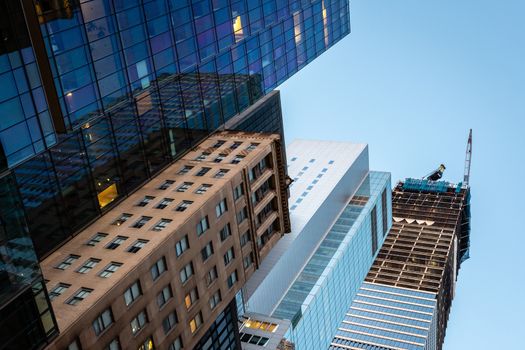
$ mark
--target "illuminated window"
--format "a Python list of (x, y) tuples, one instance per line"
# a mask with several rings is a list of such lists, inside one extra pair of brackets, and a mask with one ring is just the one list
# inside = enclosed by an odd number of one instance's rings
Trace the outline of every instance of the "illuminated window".
[(199, 298), (198, 292), (197, 288), (193, 288), (188, 294), (186, 294), (184, 301), (185, 299), (185, 305), (187, 309), (190, 309), (195, 303)]
[(199, 313), (189, 322), (191, 332), (193, 333), (202, 325), (203, 321), (202, 313), (199, 310)]
[(233, 19), (233, 29), (235, 37), (236, 42), (238, 42), (243, 39), (244, 35), (243, 34), (243, 28), (241, 18), (241, 16), (239, 15)]
[(152, 337), (150, 335), (138, 348), (138, 350), (152, 350), (154, 349), (154, 345)]
[(100, 208), (103, 208), (109, 204), (113, 201), (118, 197), (118, 192), (116, 184), (112, 184), (106, 188), (97, 195)]

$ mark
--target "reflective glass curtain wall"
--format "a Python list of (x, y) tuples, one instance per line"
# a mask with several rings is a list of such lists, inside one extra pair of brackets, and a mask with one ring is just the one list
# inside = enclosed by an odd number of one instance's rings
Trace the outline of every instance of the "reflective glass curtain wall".
[(42, 257), (160, 170), (205, 136), (251, 105), (328, 48), (349, 32), (348, 2), (342, 0), (306, 1), (253, 1), (115, 0), (73, 1), (65, 2), (33, 0), (43, 37), (65, 126), (70, 132), (58, 135), (58, 144), (19, 165), (14, 169), (38, 255)]

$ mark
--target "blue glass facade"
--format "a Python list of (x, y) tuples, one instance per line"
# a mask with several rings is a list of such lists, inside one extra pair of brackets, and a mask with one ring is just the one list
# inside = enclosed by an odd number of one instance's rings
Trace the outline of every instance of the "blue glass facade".
[(332, 350), (344, 349), (348, 347), (363, 349), (374, 347), (381, 349), (396, 349), (427, 350), (436, 349), (436, 297), (434, 293), (406, 289), (371, 283), (363, 283), (339, 328), (330, 348)]
[[(373, 236), (381, 243), (384, 238), (382, 225), (374, 226), (373, 221), (383, 222), (382, 216), (387, 215), (387, 223), (391, 223), (391, 212), (390, 197), (387, 196), (387, 213), (382, 212), (382, 193), (390, 191), (390, 173), (370, 172), (323, 240), (272, 314), (272, 317), (291, 320), (292, 325), (284, 337), (295, 344), (296, 349), (323, 349), (329, 346), (340, 322), (376, 256), (377, 252), (372, 250)], [(376, 217), (372, 218), (373, 213)]]
[[(37, 24), (37, 34), (31, 31), (20, 52), (9, 49), (4, 59), (10, 66), (5, 78), (11, 82), (15, 69), (42, 74), (24, 94), (34, 99), (35, 111), (16, 118), (25, 132), (17, 132), (4, 115), (0, 115), (1, 140), (0, 164), (14, 172), (38, 257), (44, 256), (197, 143), (202, 138), (223, 125), (255, 131), (282, 131), (280, 108), (274, 108), (276, 98), (244, 120), (231, 121), (349, 32), (349, 2), (342, 0), (298, 1), (288, 0), (251, 1), (217, 0), (192, 1), (180, 0), (124, 1), (120, 0), (66, 1), (35, 0), (28, 10), (26, 1), (22, 17), (18, 0), (9, 0), (9, 5), (18, 4), (19, 20)], [(12, 111), (15, 104), (27, 108), (22, 97), (5, 96)], [(17, 54), (21, 57), (17, 66), (14, 58)]]
[(3, 35), (0, 47), (0, 172), (40, 152), (56, 143), (56, 139), (38, 67), (35, 61), (35, 54), (31, 45), (21, 6), (18, 1), (1, 1), (0, 6), (0, 31)]

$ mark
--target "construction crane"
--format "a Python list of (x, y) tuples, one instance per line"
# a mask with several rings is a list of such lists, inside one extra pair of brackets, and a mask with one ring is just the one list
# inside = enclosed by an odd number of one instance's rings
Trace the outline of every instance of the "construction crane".
[(444, 171), (446, 168), (444, 164), (441, 164), (438, 168), (427, 175), (423, 178), (432, 181), (436, 181), (440, 179), (441, 179), (442, 176)]
[(464, 174), (463, 185), (468, 187), (470, 175), (471, 162), (472, 150), (472, 129), (470, 129), (467, 145), (466, 152), (465, 163)]

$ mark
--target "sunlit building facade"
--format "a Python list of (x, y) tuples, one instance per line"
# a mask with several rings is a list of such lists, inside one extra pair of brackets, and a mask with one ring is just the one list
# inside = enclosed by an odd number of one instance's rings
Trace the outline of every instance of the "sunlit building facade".
[(392, 350), (406, 349), (425, 350), (442, 349), (452, 302), (454, 297), (457, 277), (461, 265), (469, 256), (470, 234), (470, 188), (460, 183), (456, 185), (443, 181), (434, 181), (415, 179), (407, 179), (398, 184), (392, 193), (392, 205), (393, 225), (358, 294), (353, 301), (330, 346), (330, 350), (359, 349)]
[[(349, 3), (343, 0), (294, 1), (290, 0), (194, 0), (92, 0), (5, 0), (0, 5), (0, 86), (0, 189), (14, 198), (3, 196), (0, 211), (2, 226), (1, 250), (3, 283), (0, 298), (0, 319), (13, 328), (11, 335), (29, 341), (26, 334), (44, 334), (25, 348), (38, 347), (57, 334), (56, 325), (50, 308), (42, 307), (24, 319), (36, 319), (42, 316), (45, 321), (26, 324), (17, 316), (22, 297), (41, 290), (49, 305), (37, 263), (109, 210), (215, 130), (225, 126), (255, 131), (283, 132), (278, 95), (271, 91), (349, 33)], [(243, 113), (251, 118), (249, 122), (238, 116)], [(35, 299), (31, 298), (31, 310), (35, 310)], [(259, 102), (257, 111), (249, 110)]]
[[(337, 328), (372, 264), (391, 225), (390, 173), (370, 171), (368, 165), (368, 149), (366, 145), (341, 142), (296, 140), (287, 149), (289, 175), (294, 181), (290, 188), (290, 210), (292, 231), (278, 242), (255, 273), (251, 276), (244, 289), (247, 312), (270, 317), (274, 320), (284, 320), (290, 323), (284, 334), (280, 349), (316, 349), (327, 348), (336, 332)], [(263, 332), (255, 333), (248, 329), (243, 331), (247, 336), (242, 344), (244, 349), (253, 349), (253, 335), (272, 339)]]

